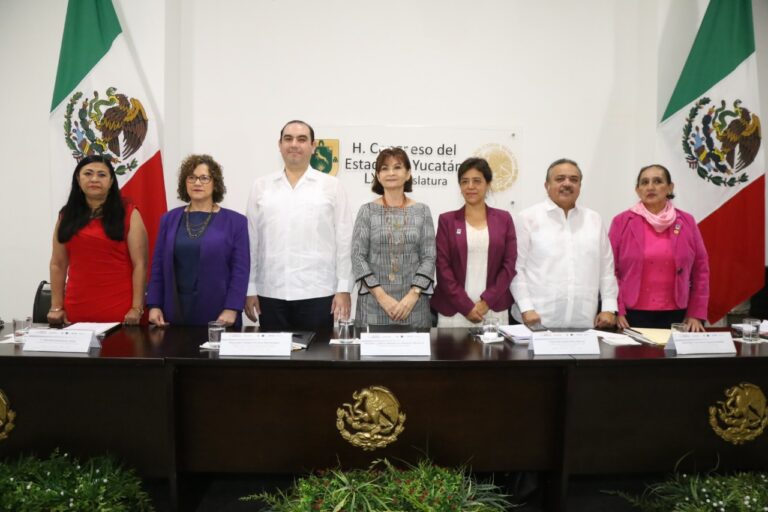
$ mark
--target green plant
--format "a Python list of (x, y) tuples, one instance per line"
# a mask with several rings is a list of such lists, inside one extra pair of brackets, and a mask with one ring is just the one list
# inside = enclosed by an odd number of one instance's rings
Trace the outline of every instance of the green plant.
[(245, 501), (259, 500), (267, 504), (267, 510), (275, 512), (385, 512), (389, 511), (408, 512), (412, 511), (427, 512), (488, 512), (503, 511), (511, 506), (505, 494), (494, 483), (478, 483), (465, 468), (454, 469), (437, 466), (427, 461), (402, 469), (397, 468), (385, 458), (373, 462), (367, 470), (357, 470), (345, 471), (338, 469), (323, 471), (301, 478), (287, 491), (265, 492), (244, 497)]
[(611, 493), (622, 497), (645, 512), (745, 512), (749, 511), (764, 512), (768, 511), (768, 475), (764, 473), (739, 472), (727, 475), (720, 475), (713, 473), (704, 475), (680, 473), (673, 474), (668, 480), (650, 485), (642, 495), (634, 496), (619, 492)]
[(56, 450), (47, 460), (31, 456), (22, 456), (17, 460), (0, 462), (0, 511), (27, 512), (49, 511), (54, 512), (67, 511), (90, 512), (96, 511), (107, 512), (144, 512), (154, 510), (148, 494), (142, 490), (140, 480), (132, 470), (126, 469), (110, 457), (96, 457), (81, 464), (78, 460)]

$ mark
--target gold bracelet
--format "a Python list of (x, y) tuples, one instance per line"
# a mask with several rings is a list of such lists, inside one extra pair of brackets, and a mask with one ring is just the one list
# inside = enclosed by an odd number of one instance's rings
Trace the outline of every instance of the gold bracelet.
[(138, 311), (138, 312), (140, 316), (143, 315), (144, 311), (144, 309), (140, 307), (135, 307), (133, 306), (129, 309)]
[(49, 309), (49, 313), (53, 313), (63, 311), (63, 307), (59, 307), (57, 308), (53, 308)]

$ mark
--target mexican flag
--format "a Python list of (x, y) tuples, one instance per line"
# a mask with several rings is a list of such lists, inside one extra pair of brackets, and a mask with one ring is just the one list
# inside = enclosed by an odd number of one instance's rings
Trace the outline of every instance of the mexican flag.
[(748, 299), (763, 286), (765, 259), (765, 149), (761, 144), (761, 115), (758, 93), (757, 69), (751, 0), (710, 0), (696, 37), (657, 131), (658, 162), (669, 167), (675, 185), (676, 206), (692, 214), (699, 224), (709, 256), (711, 272), (708, 320), (717, 321), (736, 305)]
[(71, 185), (71, 176), (78, 161), (89, 154), (106, 154), (112, 158), (122, 195), (137, 206), (147, 227), (151, 257), (161, 215), (167, 210), (159, 138), (159, 122), (140, 72), (127, 44), (111, 0), (70, 0), (68, 5), (50, 114), (52, 200), (55, 213), (64, 205)]

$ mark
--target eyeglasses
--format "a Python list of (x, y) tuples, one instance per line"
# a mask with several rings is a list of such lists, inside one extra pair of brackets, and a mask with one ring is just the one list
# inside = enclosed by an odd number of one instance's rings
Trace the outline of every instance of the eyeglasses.
[(197, 181), (199, 180), (201, 184), (207, 184), (211, 182), (212, 181), (212, 177), (208, 175), (194, 176), (196, 175), (190, 175), (186, 177), (186, 182), (189, 184), (193, 184)]

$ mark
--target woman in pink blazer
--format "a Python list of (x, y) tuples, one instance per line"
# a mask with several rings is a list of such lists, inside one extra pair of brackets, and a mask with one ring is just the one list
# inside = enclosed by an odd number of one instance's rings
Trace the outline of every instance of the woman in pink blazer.
[(709, 266), (707, 253), (697, 224), (691, 215), (674, 207), (671, 201), (674, 188), (669, 171), (663, 166), (657, 164), (643, 167), (638, 174), (636, 188), (640, 200), (635, 206), (613, 218), (609, 233), (614, 254), (616, 274), (619, 286), (619, 305), (618, 328), (626, 328), (631, 326), (642, 327), (669, 328), (672, 323), (685, 322), (691, 331), (704, 331), (703, 322), (706, 318), (709, 293)]
[(484, 202), (492, 180), (492, 171), (487, 161), (481, 158), (469, 158), (459, 166), (458, 179), (465, 204), (461, 209), (440, 214), (436, 238), (437, 258), (437, 285), (430, 303), (431, 307), (438, 312), (438, 327), (465, 327), (475, 325), (490, 317), (494, 317), (503, 325), (508, 323), (508, 311), (513, 301), (510, 289), (510, 284), (515, 274), (515, 265), (517, 253), (515, 228), (508, 211), (488, 207)]

